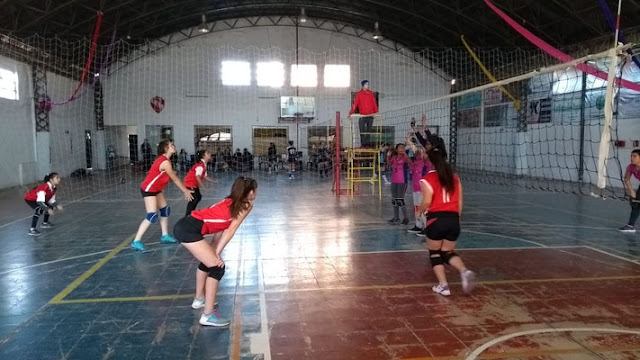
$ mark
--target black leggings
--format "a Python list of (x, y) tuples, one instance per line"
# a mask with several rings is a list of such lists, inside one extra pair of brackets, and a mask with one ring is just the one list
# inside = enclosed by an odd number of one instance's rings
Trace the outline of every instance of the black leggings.
[[(631, 202), (631, 212), (630, 217), (628, 223), (628, 225), (635, 226), (635, 224), (640, 216), (640, 203), (636, 202)], [(640, 185), (636, 191), (636, 195), (635, 200), (640, 200)]]
[(193, 210), (195, 210), (198, 204), (201, 201), (202, 197), (198, 186), (194, 188), (188, 188), (189, 190), (193, 190), (194, 192), (192, 193), (193, 197), (193, 200), (192, 200), (187, 204), (185, 217), (186, 216), (190, 215)]
[(25, 200), (25, 201), (31, 208), (35, 210), (32, 219), (31, 228), (36, 228), (40, 215), (44, 214), (44, 222), (48, 222), (49, 218), (49, 216), (48, 209), (44, 209), (37, 203), (38, 202)]

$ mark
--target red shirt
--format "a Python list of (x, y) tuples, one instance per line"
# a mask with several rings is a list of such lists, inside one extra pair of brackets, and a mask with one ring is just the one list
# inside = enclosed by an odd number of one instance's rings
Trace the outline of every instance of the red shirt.
[(45, 182), (33, 189), (28, 191), (25, 195), (24, 199), (28, 201), (49, 203), (50, 204), (55, 204), (55, 192), (56, 190), (51, 183)]
[(141, 184), (141, 189), (146, 192), (160, 192), (165, 188), (168, 183), (170, 179), (166, 172), (159, 169), (161, 165), (164, 161), (170, 161), (165, 155), (161, 155), (156, 159), (149, 170), (147, 175)]
[(194, 218), (203, 221), (204, 225), (201, 232), (202, 235), (218, 233), (230, 227), (232, 220), (230, 209), (232, 202), (228, 197), (210, 207), (199, 210), (195, 210), (190, 214)]
[(202, 180), (207, 176), (206, 163), (202, 160), (193, 165), (191, 169), (190, 169), (185, 177), (184, 182), (184, 186), (191, 188), (198, 188), (198, 183), (196, 177), (198, 177)]
[(458, 190), (460, 187), (460, 181), (457, 175), (454, 173), (454, 183), (455, 185), (453, 193), (447, 193), (439, 181), (436, 170), (431, 170), (420, 182), (425, 182), (433, 189), (433, 195), (431, 203), (428, 209), (429, 213), (436, 212), (450, 212), (459, 213), (460, 211), (459, 205), (460, 193)]
[(378, 106), (375, 100), (374, 92), (362, 89), (356, 94), (354, 102), (349, 114), (350, 115), (354, 113), (357, 108), (361, 115), (367, 115), (379, 112), (378, 111)]

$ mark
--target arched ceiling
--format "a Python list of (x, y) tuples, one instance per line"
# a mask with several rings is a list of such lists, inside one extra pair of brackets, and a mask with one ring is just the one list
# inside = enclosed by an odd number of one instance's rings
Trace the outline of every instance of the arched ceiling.
[[(377, 21), (384, 36), (413, 50), (440, 47), (461, 47), (460, 34), (475, 46), (498, 47), (530, 46), (531, 45), (500, 19), (480, 0), (283, 0), (279, 1), (267, 0), (109, 0), (0, 0), (0, 32), (22, 38), (36, 34), (46, 37), (57, 36), (64, 39), (89, 38), (93, 30), (97, 11), (102, 10), (104, 14), (100, 43), (107, 43), (115, 27), (120, 37), (130, 36), (133, 42), (157, 38), (200, 24), (203, 13), (210, 22), (246, 17), (265, 16), (297, 16), (304, 7), (308, 17), (336, 21), (366, 29), (373, 29), (373, 24)], [(597, 0), (494, 0), (495, 4), (526, 27), (553, 45), (561, 47), (612, 34)], [(640, 0), (624, 0), (621, 22), (623, 28), (640, 24)], [(615, 12), (617, 0), (608, 0), (610, 8)]]

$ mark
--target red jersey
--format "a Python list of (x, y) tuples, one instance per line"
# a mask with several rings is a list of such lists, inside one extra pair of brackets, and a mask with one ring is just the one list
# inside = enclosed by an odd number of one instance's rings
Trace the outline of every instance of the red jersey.
[(160, 155), (154, 162), (149, 170), (147, 175), (141, 184), (141, 189), (146, 192), (160, 192), (165, 188), (168, 183), (170, 179), (166, 172), (159, 169), (161, 165), (165, 161), (170, 161), (165, 155)]
[(35, 188), (28, 191), (25, 195), (24, 199), (28, 201), (39, 202), (51, 204), (55, 204), (55, 193), (56, 189), (50, 182), (46, 182), (41, 184)]
[(202, 160), (193, 165), (185, 177), (184, 181), (184, 185), (190, 188), (194, 188), (198, 187), (198, 183), (196, 177), (200, 177), (200, 180), (204, 179), (207, 175), (207, 168), (204, 160)]
[(376, 102), (374, 94), (372, 91), (363, 89), (358, 92), (355, 97), (353, 105), (349, 113), (349, 115), (353, 114), (357, 108), (361, 115), (367, 115), (379, 112), (378, 111), (378, 106)]
[(443, 187), (440, 182), (436, 170), (431, 170), (420, 182), (425, 182), (433, 189), (433, 195), (431, 203), (428, 209), (429, 213), (438, 212), (450, 212), (459, 213), (460, 211), (459, 205), (460, 193), (459, 191), (460, 187), (460, 181), (457, 175), (454, 173), (454, 184), (455, 184), (453, 193), (448, 193)]
[(232, 203), (232, 199), (226, 198), (210, 207), (199, 210), (195, 210), (190, 214), (194, 218), (203, 221), (204, 225), (201, 232), (203, 235), (216, 233), (228, 229), (233, 219), (231, 216), (230, 207)]

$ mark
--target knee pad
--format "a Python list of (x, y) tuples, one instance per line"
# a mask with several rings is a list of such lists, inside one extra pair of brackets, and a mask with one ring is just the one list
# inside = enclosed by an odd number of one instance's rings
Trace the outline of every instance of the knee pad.
[(219, 281), (221, 280), (225, 273), (225, 267), (220, 267), (216, 266), (208, 269), (208, 277), (210, 277)]
[(395, 199), (396, 201), (397, 206), (401, 207), (405, 207), (405, 200), (402, 198), (397, 198), (399, 199)]
[(429, 250), (430, 261), (433, 268), (434, 267), (440, 265), (444, 265), (444, 261), (441, 250)]
[(163, 217), (169, 217), (171, 212), (171, 209), (168, 205), (164, 207), (159, 209), (160, 211), (160, 216)]
[(150, 212), (146, 214), (146, 220), (153, 224), (154, 223), (157, 221), (158, 216), (156, 212)]
[(35, 210), (35, 215), (39, 217), (39, 215), (40, 217), (43, 213), (44, 215), (45, 209), (41, 207), (37, 207)]
[(210, 268), (206, 267), (206, 265), (201, 262), (198, 267), (199, 270), (203, 271), (208, 273)]
[(393, 206), (398, 206), (397, 203), (397, 199), (393, 198), (391, 201), (391, 202)]
[(449, 264), (450, 260), (451, 259), (460, 255), (457, 254), (453, 251), (449, 251), (447, 252), (440, 252), (442, 253), (442, 257), (445, 263), (448, 264)]

